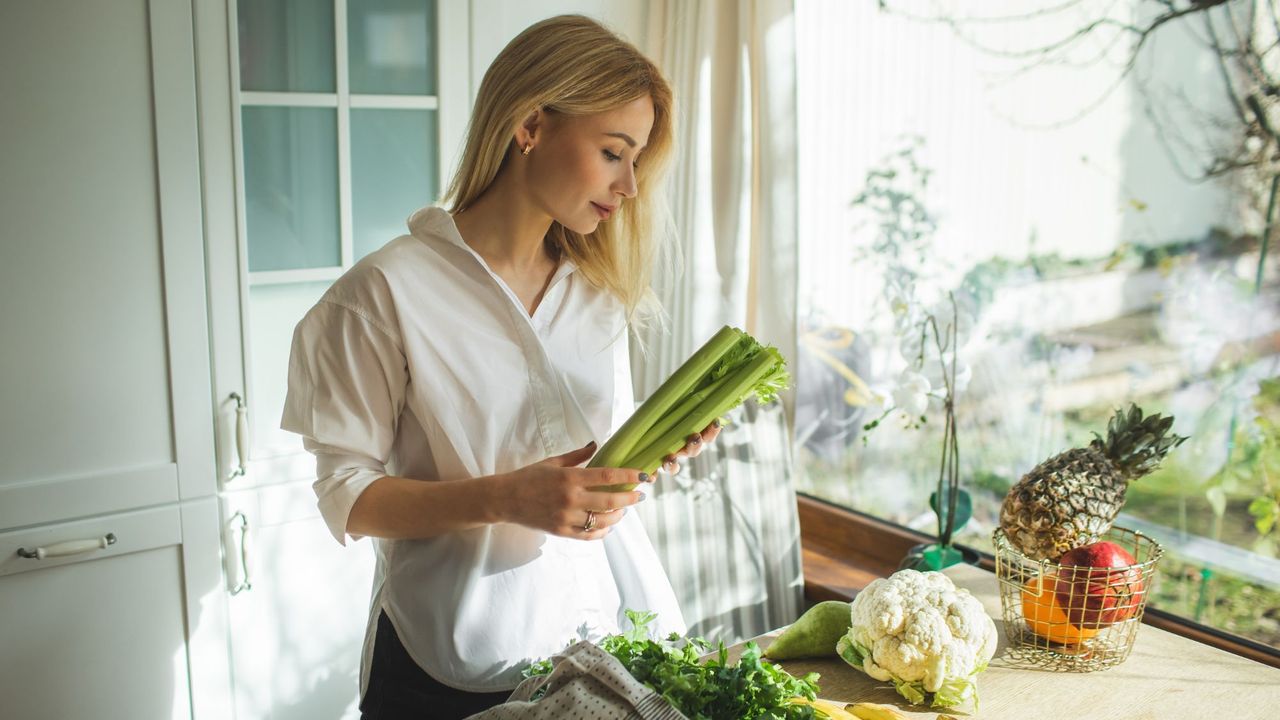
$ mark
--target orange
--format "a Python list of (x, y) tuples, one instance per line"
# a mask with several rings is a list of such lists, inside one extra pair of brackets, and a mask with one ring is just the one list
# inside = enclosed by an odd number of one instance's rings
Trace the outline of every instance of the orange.
[(1057, 582), (1057, 577), (1051, 574), (1031, 581), (1022, 591), (1022, 614), (1029, 628), (1037, 635), (1053, 642), (1064, 644), (1075, 644), (1092, 637), (1100, 631), (1096, 628), (1078, 628), (1070, 623), (1066, 614), (1058, 602), (1055, 590)]

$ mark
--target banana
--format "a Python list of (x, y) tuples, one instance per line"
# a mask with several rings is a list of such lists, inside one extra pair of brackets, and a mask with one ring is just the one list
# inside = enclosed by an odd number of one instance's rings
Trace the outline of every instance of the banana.
[(817, 710), (821, 717), (823, 715), (831, 720), (858, 720), (858, 717), (848, 712), (839, 704), (834, 702), (818, 699), (812, 701), (799, 697), (790, 699), (792, 703), (809, 705)]
[(899, 712), (894, 706), (882, 704), (860, 702), (846, 705), (845, 710), (849, 711), (852, 715), (861, 720), (908, 720), (906, 716)]

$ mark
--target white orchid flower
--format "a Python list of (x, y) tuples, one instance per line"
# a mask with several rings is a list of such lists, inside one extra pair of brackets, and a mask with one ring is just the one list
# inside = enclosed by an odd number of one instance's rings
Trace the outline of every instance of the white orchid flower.
[(869, 410), (875, 413), (883, 413), (891, 410), (894, 406), (893, 394), (895, 388), (886, 384), (876, 384), (869, 387), (870, 395), (870, 400), (867, 406)]
[(923, 414), (928, 408), (929, 393), (932, 389), (929, 380), (923, 375), (912, 370), (907, 370), (900, 375), (893, 393), (893, 401), (896, 406), (909, 416), (917, 417)]

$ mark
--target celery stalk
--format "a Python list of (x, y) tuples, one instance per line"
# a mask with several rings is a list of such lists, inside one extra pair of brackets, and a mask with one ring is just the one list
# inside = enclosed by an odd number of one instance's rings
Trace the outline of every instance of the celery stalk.
[(640, 437), (634, 447), (639, 448), (646, 447), (655, 440), (666, 435), (678, 427), (683, 426), (691, 414), (713, 393), (732, 381), (732, 374), (726, 374), (717, 379), (705, 384), (701, 388), (685, 396), (682, 401), (664, 416), (657, 421), (644, 435)]
[(620, 467), (647, 431), (673, 407), (679, 403), (695, 384), (703, 381), (724, 355), (738, 343), (742, 333), (733, 327), (725, 326), (710, 339), (658, 388), (653, 394), (604, 444), (590, 461), (587, 467)]
[(731, 380), (732, 373), (743, 366), (764, 349), (754, 338), (745, 333), (741, 333), (738, 341), (723, 354), (704, 380), (688, 388), (682, 401), (654, 423), (634, 445), (632, 450), (644, 447), (682, 423), (691, 412), (709, 396)]
[(663, 435), (653, 439), (628, 459), (627, 466), (655, 473), (665, 457), (681, 449), (690, 435), (700, 432), (715, 419), (743, 402), (749, 396), (756, 393), (762, 401), (771, 400), (786, 383), (785, 363), (774, 347), (767, 347), (759, 351), (749, 362), (732, 373), (729, 380), (707, 396), (688, 416)]
[[(725, 327), (708, 341), (665, 382), (623, 425), (588, 463), (588, 467), (620, 467), (655, 472), (663, 459), (683, 447), (686, 438), (701, 431), (715, 419), (732, 409), (754, 393), (761, 403), (771, 402), (788, 383), (784, 360), (775, 348), (761, 346), (752, 336), (730, 327)], [(607, 493), (634, 490), (634, 482), (593, 488)]]

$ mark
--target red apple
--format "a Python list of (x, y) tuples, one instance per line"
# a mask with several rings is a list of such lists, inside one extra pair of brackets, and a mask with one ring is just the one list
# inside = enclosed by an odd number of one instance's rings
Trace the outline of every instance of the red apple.
[(1144, 596), (1144, 585), (1136, 559), (1116, 543), (1102, 541), (1068, 550), (1058, 561), (1062, 568), (1056, 590), (1058, 602), (1065, 611), (1071, 624), (1083, 628), (1108, 626), (1127, 619), (1136, 614)]

